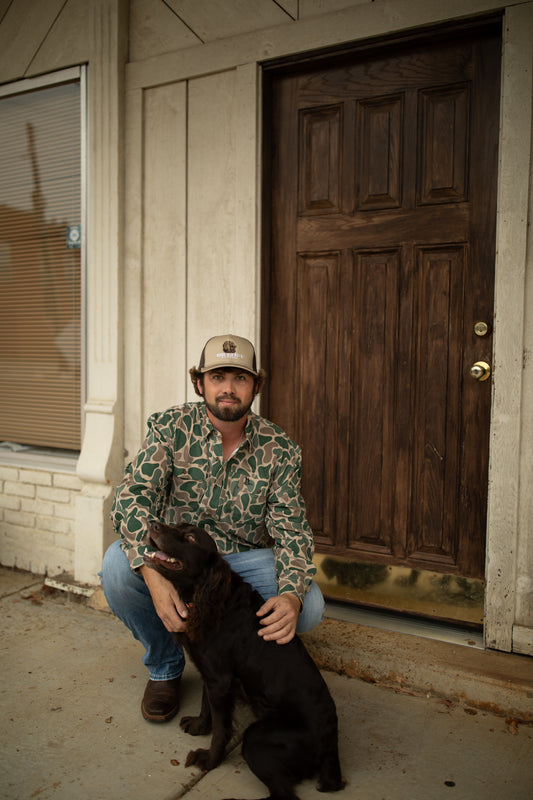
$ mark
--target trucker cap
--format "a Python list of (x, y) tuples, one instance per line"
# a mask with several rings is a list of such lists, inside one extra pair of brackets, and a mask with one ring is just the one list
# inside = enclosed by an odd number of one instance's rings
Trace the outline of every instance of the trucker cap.
[(199, 372), (204, 373), (208, 371), (224, 367), (232, 367), (247, 371), (257, 377), (258, 374), (255, 351), (251, 342), (244, 338), (230, 334), (213, 337), (207, 341), (202, 351), (198, 368)]

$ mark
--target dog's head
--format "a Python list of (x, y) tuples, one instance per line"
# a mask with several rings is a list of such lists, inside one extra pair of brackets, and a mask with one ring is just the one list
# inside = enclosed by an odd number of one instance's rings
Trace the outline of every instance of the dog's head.
[(207, 621), (211, 626), (216, 623), (231, 592), (231, 569), (217, 551), (216, 546), (210, 536), (203, 530), (194, 525), (186, 524), (171, 526), (158, 522), (150, 522), (148, 528), (151, 544), (155, 550), (146, 552), (143, 557), (145, 565), (156, 570), (175, 585), (182, 599), (189, 607), (187, 634), (190, 639), (198, 638)]
[(163, 523), (154, 521), (149, 523), (148, 528), (150, 543), (154, 549), (146, 552), (143, 558), (146, 565), (156, 570), (179, 587), (186, 588), (193, 585), (206, 568), (210, 553), (216, 552), (216, 546), (208, 533), (196, 526), (184, 523), (174, 526), (170, 526)]

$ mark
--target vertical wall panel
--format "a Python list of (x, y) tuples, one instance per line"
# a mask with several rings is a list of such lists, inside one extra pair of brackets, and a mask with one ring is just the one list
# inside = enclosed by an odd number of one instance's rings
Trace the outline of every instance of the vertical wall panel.
[(187, 299), (188, 353), (190, 363), (197, 363), (203, 343), (208, 337), (226, 331), (256, 339), (255, 334), (258, 326), (256, 302), (257, 271), (256, 262), (256, 122), (256, 67), (251, 66), (196, 79), (190, 82), (189, 96), (188, 159), (188, 286)]
[(235, 101), (235, 71), (228, 71), (190, 81), (188, 143), (188, 301), (189, 325), (193, 336), (188, 348), (193, 363), (197, 363), (203, 341), (208, 337), (225, 331), (239, 334), (240, 330), (233, 330), (239, 283), (242, 278), (234, 273), (235, 235), (236, 137), (234, 113)]
[(143, 128), (144, 132), (143, 166), (144, 178), (143, 213), (144, 243), (142, 258), (142, 320), (143, 330), (142, 353), (143, 373), (141, 378), (144, 418), (150, 413), (183, 400), (185, 366), (186, 315), (186, 83), (178, 83), (145, 91)]

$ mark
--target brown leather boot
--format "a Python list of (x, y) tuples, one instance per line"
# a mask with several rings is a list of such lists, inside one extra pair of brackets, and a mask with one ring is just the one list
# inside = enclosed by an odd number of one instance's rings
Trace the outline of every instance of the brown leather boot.
[(158, 722), (164, 722), (173, 718), (177, 713), (179, 709), (179, 689), (181, 677), (175, 679), (160, 681), (155, 681), (149, 680), (146, 687), (141, 705), (141, 710), (144, 718), (149, 721)]

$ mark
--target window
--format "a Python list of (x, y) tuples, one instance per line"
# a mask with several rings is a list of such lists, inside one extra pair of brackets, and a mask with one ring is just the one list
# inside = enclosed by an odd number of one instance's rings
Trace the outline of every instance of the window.
[(74, 69), (33, 81), (25, 81), (0, 89), (0, 441), (78, 451), (81, 444), (81, 333), (82, 217), (82, 114), (81, 69)]

